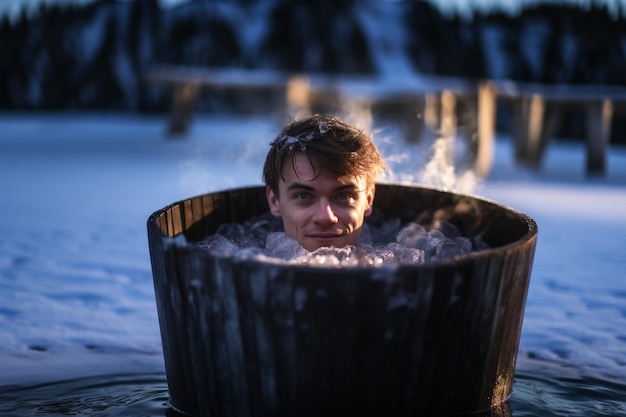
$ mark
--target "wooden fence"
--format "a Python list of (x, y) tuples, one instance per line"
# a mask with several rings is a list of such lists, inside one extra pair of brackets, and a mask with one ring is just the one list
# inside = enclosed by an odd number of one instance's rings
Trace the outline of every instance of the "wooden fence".
[(286, 121), (313, 112), (338, 111), (346, 105), (368, 108), (389, 106), (395, 114), (397, 123), (403, 128), (408, 139), (415, 140), (426, 130), (443, 135), (464, 134), (471, 142), (472, 162), (477, 173), (486, 177), (492, 167), (497, 108), (507, 107), (511, 116), (511, 133), (515, 146), (515, 162), (533, 167), (540, 167), (545, 149), (567, 111), (574, 109), (585, 115), (587, 159), (586, 170), (589, 175), (605, 174), (606, 168), (606, 154), (610, 139), (613, 114), (616, 107), (626, 103), (626, 86), (574, 85), (553, 85), (426, 76), (419, 75), (391, 80), (361, 77), (346, 77), (315, 74), (305, 75), (274, 71), (235, 69), (223, 70), (204, 68), (172, 66), (156, 66), (147, 74), (146, 81), (151, 85), (166, 86), (174, 91), (168, 130), (171, 135), (182, 135), (187, 131), (195, 104), (202, 91), (232, 91), (242, 95), (254, 93), (261, 94), (265, 105)]

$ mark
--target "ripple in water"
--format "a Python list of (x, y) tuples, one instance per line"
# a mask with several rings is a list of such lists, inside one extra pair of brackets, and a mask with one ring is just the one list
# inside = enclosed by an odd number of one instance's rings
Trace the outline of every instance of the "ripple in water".
[(165, 375), (161, 374), (149, 375), (123, 375), (103, 376), (68, 380), (51, 383), (16, 387), (0, 387), (0, 415), (4, 417), (58, 416), (112, 416), (144, 417), (171, 416), (172, 411), (168, 407), (168, 390)]
[(626, 416), (626, 385), (591, 377), (571, 377), (565, 378), (520, 374), (515, 375), (513, 395), (510, 401), (513, 417), (559, 416), (578, 417), (601, 416)]
[[(20, 387), (0, 387), (0, 415), (4, 417), (24, 417), (47, 416), (51, 417), (72, 416), (95, 417), (183, 417), (168, 406), (168, 399), (166, 378), (164, 374), (142, 374), (93, 377)], [(514, 382), (513, 395), (508, 403), (487, 413), (470, 414), (475, 417), (555, 417), (622, 416), (626, 415), (626, 385), (590, 377), (566, 378), (521, 374), (516, 374)]]

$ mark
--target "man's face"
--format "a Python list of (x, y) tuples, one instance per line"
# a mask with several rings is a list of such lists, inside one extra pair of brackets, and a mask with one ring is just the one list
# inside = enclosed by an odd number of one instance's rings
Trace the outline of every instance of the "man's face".
[(368, 188), (365, 177), (338, 178), (326, 170), (322, 170), (317, 177), (312, 165), (304, 154), (296, 154), (294, 164), (286, 163), (283, 172), (284, 181), (279, 181), (279, 198), (268, 186), (267, 197), (271, 213), (282, 218), (286, 235), (296, 240), (308, 251), (313, 251), (321, 247), (331, 246), (340, 247), (357, 244), (365, 217), (371, 215), (374, 196), (374, 186)]

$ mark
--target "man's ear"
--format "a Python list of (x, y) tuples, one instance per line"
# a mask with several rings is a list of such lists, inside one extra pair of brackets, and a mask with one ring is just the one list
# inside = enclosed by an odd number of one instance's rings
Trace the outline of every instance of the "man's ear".
[(266, 189), (266, 196), (270, 211), (275, 217), (280, 217), (280, 213), (279, 202), (278, 198), (274, 192), (271, 188), (272, 187), (267, 186)]
[(364, 213), (365, 218), (366, 217), (371, 215), (373, 210), (373, 205), (375, 194), (375, 187), (376, 186), (372, 185), (366, 195), (368, 206)]

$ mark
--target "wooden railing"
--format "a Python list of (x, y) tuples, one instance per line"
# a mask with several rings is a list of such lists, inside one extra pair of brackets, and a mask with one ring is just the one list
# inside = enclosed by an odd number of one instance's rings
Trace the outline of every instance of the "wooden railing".
[(157, 66), (147, 74), (146, 81), (152, 85), (166, 86), (174, 91), (168, 130), (171, 135), (181, 135), (187, 131), (195, 103), (201, 91), (229, 90), (239, 92), (262, 91), (275, 98), (271, 107), (278, 107), (279, 116), (287, 120), (319, 110), (336, 111), (345, 105), (371, 107), (387, 103), (401, 116), (395, 118), (403, 126), (408, 140), (417, 140), (425, 130), (444, 135), (463, 133), (472, 144), (472, 162), (477, 173), (482, 176), (488, 175), (492, 166), (497, 108), (507, 105), (511, 115), (511, 136), (515, 142), (515, 161), (532, 167), (539, 167), (549, 140), (553, 137), (564, 113), (569, 108), (582, 109), (586, 116), (587, 174), (603, 174), (606, 170), (606, 155), (611, 133), (612, 118), (615, 104), (626, 104), (626, 86), (554, 85), (482, 80), (477, 82), (465, 79), (416, 75), (412, 77), (388, 80), (384, 79), (333, 76), (315, 74), (306, 75), (273, 71), (235, 69), (229, 70), (172, 66)]
[(547, 145), (562, 121), (564, 113), (569, 110), (582, 110), (585, 119), (587, 156), (586, 161), (587, 174), (603, 174), (606, 169), (606, 153), (610, 141), (612, 120), (615, 106), (626, 104), (626, 86), (588, 85), (550, 85), (530, 83), (495, 82), (498, 99), (510, 106), (512, 117), (512, 135), (515, 145), (515, 157), (517, 161), (530, 166), (539, 166)]

